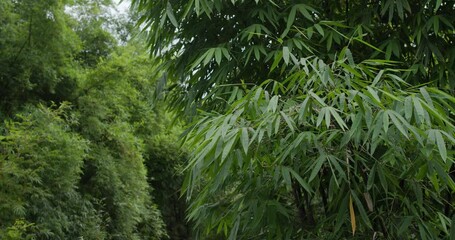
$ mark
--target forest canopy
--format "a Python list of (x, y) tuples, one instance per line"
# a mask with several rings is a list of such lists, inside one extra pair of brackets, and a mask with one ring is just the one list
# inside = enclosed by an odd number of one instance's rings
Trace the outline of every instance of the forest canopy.
[(142, 46), (143, 42), (139, 36), (132, 41), (134, 19), (131, 14), (127, 19), (110, 14), (113, 4), (109, 1), (87, 0), (82, 1), (2, 0), (0, 4), (0, 167), (0, 239), (12, 240), (27, 239), (185, 239), (188, 234), (183, 214), (186, 205), (178, 199), (181, 180), (179, 168), (185, 157), (175, 140), (180, 128), (178, 123), (169, 128), (172, 117), (165, 110), (162, 102), (156, 101), (154, 84), (159, 71)]

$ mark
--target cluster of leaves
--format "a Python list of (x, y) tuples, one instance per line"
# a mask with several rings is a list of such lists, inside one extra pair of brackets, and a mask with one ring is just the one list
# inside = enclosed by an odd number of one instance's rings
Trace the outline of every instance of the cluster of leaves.
[(453, 163), (454, 128), (447, 115), (454, 110), (455, 98), (437, 89), (425, 87), (416, 88), (406, 84), (391, 69), (375, 70), (384, 62), (370, 61), (348, 65), (347, 60), (342, 57), (328, 66), (316, 58), (303, 61), (303, 71), (297, 71), (283, 82), (267, 81), (261, 85), (250, 89), (238, 89), (230, 102), (231, 106), (225, 114), (208, 113), (192, 128), (187, 137), (190, 144), (196, 148), (190, 163), (185, 187), (192, 201), (190, 218), (203, 227), (203, 231), (224, 232), (231, 239), (248, 239), (254, 237), (273, 239), (287, 239), (298, 236), (314, 237), (320, 234), (331, 239), (339, 239), (355, 233), (361, 239), (369, 238), (376, 233), (389, 238), (400, 238), (413, 235), (423, 239), (434, 239), (444, 236), (449, 237), (449, 226), (454, 224), (450, 217), (454, 212), (450, 196), (455, 189), (455, 182), (448, 173)]
[(187, 153), (181, 151), (178, 137), (183, 130), (181, 126), (167, 131), (163, 131), (158, 135), (145, 141), (146, 146), (145, 163), (149, 176), (149, 183), (155, 190), (153, 194), (155, 203), (159, 206), (163, 219), (166, 224), (169, 239), (191, 239), (191, 230), (190, 225), (187, 221), (186, 216), (187, 205), (184, 198), (181, 197), (181, 187), (184, 179), (183, 172), (183, 165), (187, 160)]
[(455, 232), (454, 207), (454, 119), (454, 14), (455, 7), (451, 1), (420, 0), (411, 4), (406, 0), (366, 1), (362, 0), (340, 1), (278, 1), (209, 0), (173, 1), (133, 0), (133, 5), (141, 15), (140, 22), (150, 31), (149, 44), (154, 53), (164, 59), (163, 67), (176, 83), (168, 88), (172, 106), (187, 116), (196, 116), (194, 127), (189, 129), (186, 141), (194, 150), (187, 167), (188, 173), (184, 186), (191, 204), (189, 218), (195, 221), (198, 237), (238, 239), (343, 238), (353, 234), (361, 239), (372, 237), (430, 239), (447, 238)]
[(71, 96), (74, 89), (76, 76), (72, 68), (74, 54), (78, 52), (80, 47), (79, 37), (68, 27), (69, 17), (64, 11), (64, 1), (36, 1), (32, 0), (18, 1), (7, 0), (0, 3), (0, 50), (0, 89), (1, 101), (0, 108), (3, 114), (10, 114), (25, 103), (41, 99), (59, 101)]
[(3, 130), (7, 135), (2, 136), (1, 147), (2, 152), (1, 159), (1, 196), (0, 205), (2, 228), (22, 218), (34, 223), (36, 238), (54, 238), (58, 236), (64, 236), (65, 232), (72, 232), (76, 235), (87, 237), (92, 233), (98, 235), (94, 229), (87, 229), (95, 226), (99, 220), (96, 216), (96, 212), (77, 190), (77, 186), (88, 147), (87, 141), (76, 134), (69, 131), (69, 127), (67, 123), (61, 116), (65, 110), (66, 105), (62, 105), (59, 109), (51, 110), (44, 107), (32, 108), (21, 115), (16, 115), (17, 119), (8, 121)]
[(369, 1), (363, 0), (354, 0), (343, 2), (330, 0), (299, 3), (291, 1), (279, 1), (261, 0), (255, 1), (231, 0), (158, 1), (150, 0), (134, 0), (133, 4), (142, 15), (140, 20), (150, 31), (149, 44), (154, 52), (166, 59), (165, 63), (170, 75), (181, 83), (177, 90), (182, 94), (172, 102), (188, 113), (194, 113), (196, 108), (203, 104), (204, 109), (222, 109), (227, 106), (218, 97), (232, 90), (226, 87), (221, 90), (216, 87), (242, 82), (258, 84), (269, 78), (281, 78), (290, 67), (280, 63), (293, 63), (304, 57), (315, 55), (325, 61), (333, 61), (337, 52), (349, 45), (353, 55), (360, 60), (380, 57), (389, 60), (398, 60), (403, 69), (410, 69), (407, 75), (402, 77), (412, 84), (435, 83), (441, 88), (454, 92), (455, 83), (449, 80), (455, 77), (454, 18), (454, 5), (449, 1), (420, 0), (411, 4), (406, 0)]
[[(164, 239), (175, 235), (186, 239), (187, 229), (183, 214), (186, 205), (178, 199), (182, 178), (178, 173), (178, 168), (185, 155), (178, 150), (176, 141), (161, 141), (164, 137), (176, 138), (177, 128), (166, 128), (170, 118), (156, 101), (154, 84), (158, 71), (138, 42), (133, 42), (119, 46), (116, 39), (105, 27), (105, 18), (96, 9), (108, 8), (111, 1), (59, 1), (18, 1), (8, 0), (0, 2), (0, 64), (2, 71), (0, 78), (2, 100), (0, 104), (0, 203), (0, 239)], [(160, 208), (166, 209), (163, 219)]]
[(147, 181), (147, 173), (144, 163), (144, 148), (143, 139), (136, 135), (136, 131), (148, 131), (147, 137), (151, 137), (159, 131), (160, 126), (153, 121), (158, 117), (150, 106), (150, 73), (151, 69), (145, 66), (151, 64), (142, 57), (130, 57), (137, 52), (134, 48), (128, 48), (121, 54), (112, 54), (108, 61), (99, 63), (97, 67), (89, 73), (86, 80), (81, 85), (81, 89), (85, 93), (78, 98), (78, 132), (90, 141), (90, 152), (86, 159), (84, 167), (85, 171), (80, 184), (81, 189), (95, 198), (100, 202), (100, 209), (104, 212), (103, 221), (112, 237), (122, 239), (138, 239), (149, 238), (158, 239), (164, 235), (162, 222), (156, 205), (152, 203), (151, 194), (151, 189)]

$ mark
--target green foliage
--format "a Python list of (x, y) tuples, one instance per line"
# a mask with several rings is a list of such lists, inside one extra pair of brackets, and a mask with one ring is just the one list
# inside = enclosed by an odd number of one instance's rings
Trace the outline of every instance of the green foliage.
[[(395, 75), (394, 70), (383, 66), (388, 62), (367, 61), (349, 66), (347, 58), (341, 58), (329, 66), (315, 58), (304, 62), (303, 67), (311, 70), (297, 71), (281, 83), (272, 80), (251, 89), (240, 90), (226, 114), (208, 113), (194, 126), (187, 137), (189, 142), (195, 150), (189, 165), (190, 172), (187, 178), (185, 187), (192, 201), (190, 218), (203, 227), (200, 231), (223, 232), (231, 239), (247, 239), (251, 238), (284, 239), (299, 236), (305, 238), (323, 235), (332, 239), (339, 239), (353, 234), (364, 239), (379, 233), (389, 238), (399, 238), (416, 234), (424, 239), (449, 238), (450, 217), (453, 212), (453, 204), (445, 196), (455, 190), (455, 183), (449, 174), (454, 158), (452, 149), (455, 144), (454, 127), (448, 118), (449, 112), (446, 108), (455, 103), (455, 98), (434, 88), (414, 88)], [(355, 216), (349, 217), (348, 212), (352, 207)], [(264, 90), (269, 86), (273, 86), (271, 91)], [(378, 65), (384, 70), (377, 71)]]
[[(66, 103), (57, 108), (36, 107), (30, 106), (15, 118), (7, 121), (3, 130), (5, 134), (1, 139), (0, 180), (0, 210), (2, 214), (0, 218), (0, 227), (6, 236), (24, 235), (21, 229), (12, 225), (22, 218), (34, 225), (32, 235), (40, 239), (61, 239), (81, 237), (87, 239), (163, 239), (166, 235), (165, 227), (158, 208), (152, 198), (152, 189), (149, 185), (147, 170), (144, 164), (144, 155), (150, 163), (156, 159), (149, 158), (155, 149), (147, 149), (143, 139), (150, 138), (159, 133), (163, 127), (159, 122), (151, 102), (153, 98), (152, 78), (154, 70), (148, 67), (150, 63), (145, 55), (140, 56), (134, 47), (128, 47), (91, 70), (82, 83), (77, 105), (72, 108)], [(178, 160), (174, 160), (170, 166), (176, 165)], [(165, 155), (159, 161), (166, 161)], [(156, 169), (149, 167), (156, 173)]]
[(87, 142), (75, 133), (71, 133), (67, 122), (64, 118), (68, 105), (64, 105), (54, 110), (42, 107), (36, 108), (31, 107), (21, 115), (17, 115), (17, 120), (7, 122), (4, 130), (6, 134), (0, 143), (1, 149), (1, 179), (0, 184), (2, 189), (0, 198), (1, 228), (10, 226), (23, 217), (29, 222), (34, 224), (35, 234), (41, 238), (45, 237), (62, 238), (72, 230), (74, 224), (82, 225), (76, 235), (85, 236), (90, 232), (84, 233), (96, 219), (90, 220), (90, 215), (94, 215), (94, 210), (88, 205), (86, 211), (80, 211), (83, 205), (87, 205), (77, 191), (77, 186), (88, 147)]
[(116, 40), (106, 27), (107, 23), (115, 22), (117, 20), (109, 14), (112, 7), (111, 1), (102, 1), (98, 0), (92, 1), (87, 1), (83, 0), (78, 4), (71, 7), (71, 13), (76, 19), (77, 23), (74, 24), (75, 31), (82, 41), (82, 48), (76, 58), (83, 65), (89, 67), (95, 67), (100, 60), (107, 57), (114, 49), (117, 44)]
[(28, 102), (33, 102), (39, 99), (59, 101), (70, 98), (75, 86), (75, 75), (72, 69), (73, 55), (78, 52), (80, 41), (67, 24), (68, 17), (64, 11), (64, 1), (36, 1), (32, 0), (22, 1), (15, 1), (7, 0), (0, 3), (0, 19), (2, 23), (0, 29), (0, 66), (2, 70), (0, 74), (0, 95), (2, 96), (1, 111), (10, 114), (14, 111), (16, 107)]
[(29, 234), (31, 228), (32, 229), (34, 225), (27, 222), (21, 219), (22, 220), (16, 220), (13, 226), (6, 229), (7, 230), (3, 233), (0, 232), (0, 236), (2, 236), (2, 239), (9, 240), (20, 240), (24, 239), (28, 240), (29, 239), (33, 239), (34, 235), (30, 233)]
[(80, 96), (78, 100), (80, 122), (78, 126), (82, 135), (90, 141), (91, 150), (84, 165), (87, 170), (82, 178), (81, 187), (84, 192), (99, 200), (99, 209), (105, 213), (103, 217), (110, 238), (119, 239), (142, 239), (146, 238), (159, 239), (165, 236), (164, 226), (159, 213), (151, 198), (151, 189), (147, 181), (147, 174), (143, 159), (144, 151), (143, 139), (135, 135), (136, 131), (143, 130), (149, 135), (158, 131), (158, 127), (153, 120), (157, 118), (149, 104), (150, 98), (150, 77), (154, 70), (147, 67), (147, 58), (143, 56), (131, 57), (137, 53), (134, 48), (130, 48), (119, 54), (113, 54), (110, 59), (102, 63), (89, 74), (86, 82), (82, 84), (84, 95)]
[[(162, 129), (161, 133), (150, 139), (145, 139), (145, 162), (148, 172), (150, 185), (154, 188), (153, 196), (155, 201), (159, 207), (166, 225), (168, 233), (170, 239), (190, 239), (190, 225), (186, 220), (186, 206), (185, 199), (181, 197), (181, 188), (183, 181), (183, 165), (187, 159), (187, 153), (181, 150), (178, 138), (177, 137), (181, 131), (182, 127), (173, 125), (173, 127), (169, 130)], [(163, 126), (171, 126), (169, 122)]]
[(454, 94), (455, 82), (450, 80), (455, 77), (454, 16), (454, 5), (449, 1), (413, 1), (411, 5), (407, 0), (368, 1), (354, 0), (343, 2), (333, 0), (296, 2), (260, 0), (256, 1), (232, 0), (155, 1), (151, 0), (134, 0), (133, 4), (142, 15), (140, 22), (149, 27), (149, 43), (154, 53), (165, 59), (164, 63), (172, 77), (181, 83), (174, 88), (179, 94), (173, 100), (173, 104), (189, 113), (194, 113), (197, 107), (220, 110), (226, 107), (224, 99), (229, 97), (233, 84), (245, 83), (258, 85), (267, 79), (283, 79), (301, 58), (315, 55), (327, 62), (334, 61), (335, 57), (345, 46), (349, 46), (353, 56), (360, 60), (376, 58), (399, 61), (400, 67), (408, 71), (403, 72), (403, 79), (413, 84), (431, 83)]
[[(66, 1), (62, 0), (42, 1), (29, 0), (21, 1), (6, 0), (0, 2), (0, 92), (2, 99), (0, 105), (0, 212), (0, 239), (167, 239), (166, 227), (159, 209), (164, 206), (169, 231), (174, 230), (173, 223), (185, 232), (186, 226), (183, 222), (184, 203), (176, 202), (171, 209), (167, 201), (177, 199), (176, 195), (181, 178), (176, 171), (183, 156), (178, 153), (175, 142), (158, 142), (161, 137), (167, 136), (175, 138), (175, 130), (165, 128), (169, 118), (155, 100), (156, 92), (153, 86), (158, 72), (142, 49), (136, 47), (137, 43), (126, 44), (129, 34), (127, 30), (130, 25), (102, 12), (112, 6), (111, 1), (97, 0)], [(155, 203), (152, 178), (166, 180), (170, 176), (175, 177), (172, 185), (164, 186), (159, 196), (159, 206)], [(155, 169), (165, 165), (169, 173)], [(162, 147), (172, 149), (172, 152), (158, 148)], [(123, 46), (118, 46), (117, 39), (122, 41)], [(167, 158), (166, 152), (174, 154)]]
[(455, 228), (453, 218), (455, 182), (453, 177), (455, 92), (454, 69), (454, 5), (449, 1), (414, 1), (398, 0), (374, 1), (278, 1), (209, 0), (175, 1), (133, 0), (133, 5), (142, 16), (139, 23), (149, 29), (149, 44), (154, 54), (164, 60), (162, 66), (175, 84), (168, 88), (168, 98), (175, 109), (197, 120), (186, 136), (186, 140), (193, 152), (187, 168), (188, 173), (184, 185), (190, 204), (189, 219), (195, 221), (197, 238), (240, 239), (375, 238), (448, 239)]

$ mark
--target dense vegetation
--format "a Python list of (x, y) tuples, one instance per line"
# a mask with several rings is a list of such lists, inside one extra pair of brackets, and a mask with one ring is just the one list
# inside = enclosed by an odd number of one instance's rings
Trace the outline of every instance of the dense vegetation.
[(0, 239), (14, 240), (19, 239), (449, 239), (455, 235), (455, 17), (455, 5), (449, 0), (352, 0), (348, 1), (196, 0), (132, 0), (133, 12), (127, 16), (114, 15), (111, 0), (0, 0)]
[(87, 0), (83, 1), (67, 1), (61, 0), (45, 1), (27, 0), (23, 1), (1, 0), (0, 5), (0, 132), (0, 239), (148, 239), (185, 238), (188, 234), (183, 214), (186, 206), (178, 197), (182, 180), (180, 166), (185, 157), (176, 141), (179, 126), (169, 128), (172, 117), (164, 111), (163, 103), (156, 99), (154, 82), (159, 72), (143, 48), (140, 37), (130, 41), (133, 21), (109, 13), (113, 11), (110, 1)]
[(171, 1), (133, 0), (134, 5), (141, 15), (140, 21), (149, 31), (148, 43), (154, 54), (164, 59), (162, 65), (171, 80), (166, 92), (172, 107), (195, 122), (186, 134), (186, 141), (192, 151), (184, 187), (190, 205), (188, 218), (195, 222), (195, 234), (202, 239), (340, 239), (347, 238), (370, 239), (448, 239), (455, 236), (455, 177), (454, 173), (455, 61), (455, 6), (452, 1), (438, 0), (326, 1), (214, 0)]

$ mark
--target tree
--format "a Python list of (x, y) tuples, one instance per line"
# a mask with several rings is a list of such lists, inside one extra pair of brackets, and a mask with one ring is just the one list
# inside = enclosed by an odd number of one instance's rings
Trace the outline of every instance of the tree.
[(149, 67), (150, 61), (143, 55), (139, 55), (137, 50), (130, 46), (113, 54), (89, 73), (86, 81), (81, 84), (83, 94), (78, 99), (79, 117), (80, 121), (77, 127), (82, 136), (89, 140), (91, 151), (86, 159), (84, 169), (87, 170), (81, 178), (81, 191), (91, 196), (98, 202), (97, 209), (104, 213), (103, 220), (106, 224), (106, 228), (109, 238), (128, 239), (142, 239), (147, 238), (160, 239), (166, 236), (163, 223), (158, 208), (152, 201), (152, 189), (148, 184), (147, 170), (144, 164), (146, 153), (143, 135), (151, 138), (161, 131), (161, 127), (156, 120), (157, 116), (151, 104), (152, 83), (154, 70)]
[(26, 225), (31, 224), (29, 235), (42, 239), (47, 238), (63, 238), (69, 235), (90, 238), (98, 238), (104, 235), (95, 227), (101, 222), (91, 203), (78, 193), (77, 187), (88, 145), (86, 141), (76, 134), (69, 131), (67, 115), (68, 105), (64, 104), (56, 109), (50, 109), (43, 107), (36, 108), (30, 107), (23, 113), (17, 115), (15, 121), (9, 120), (3, 130), (6, 134), (1, 137), (0, 148), (2, 152), (0, 161), (1, 177), (0, 210), (1, 214), (0, 229), (15, 226), (22, 221)]
[(411, 237), (421, 239), (449, 238), (449, 231), (455, 231), (453, 216), (455, 183), (451, 171), (454, 160), (454, 121), (453, 40), (453, 4), (447, 1), (417, 1), (411, 7), (408, 1), (341, 1), (308, 1), (304, 3), (264, 1), (225, 1), (219, 0), (169, 1), (137, 0), (132, 3), (142, 15), (141, 22), (149, 27), (149, 44), (154, 53), (164, 59), (163, 67), (175, 83), (168, 88), (168, 96), (174, 107), (189, 116), (197, 117), (194, 126), (187, 131), (186, 140), (194, 151), (188, 165), (188, 174), (184, 185), (190, 204), (189, 219), (196, 221), (197, 234), (235, 239), (261, 238), (278, 239), (318, 237), (336, 239), (352, 236), (362, 239), (381, 235), (387, 238)]
[(12, 114), (18, 106), (37, 101), (41, 99), (49, 101), (61, 101), (70, 99), (76, 87), (76, 80), (75, 71), (71, 70), (74, 65), (73, 57), (80, 47), (80, 40), (68, 26), (68, 15), (64, 13), (65, 1), (18, 1), (5, 0), (0, 5), (0, 12), (2, 24), (0, 28), (1, 41), (0, 50), (0, 65), (2, 70), (0, 74), (0, 93), (2, 97), (1, 110), (4, 114)]
[(232, 87), (223, 84), (238, 84), (242, 82), (258, 85), (268, 78), (274, 79), (286, 77), (287, 69), (291, 69), (302, 58), (315, 55), (327, 62), (333, 61), (338, 53), (347, 45), (358, 61), (378, 57), (399, 62), (400, 67), (410, 70), (402, 76), (411, 84), (433, 83), (453, 94), (455, 83), (448, 81), (453, 78), (454, 51), (453, 42), (453, 5), (446, 1), (419, 1), (411, 8), (407, 0), (394, 1), (390, 0), (377, 3), (373, 1), (347, 1), (345, 5), (338, 1), (309, 1), (299, 4), (288, 1), (277, 3), (270, 1), (223, 1), (219, 0), (169, 1), (134, 0), (133, 4), (142, 15), (141, 22), (150, 25), (149, 43), (154, 53), (166, 59), (169, 74), (178, 81), (184, 83), (177, 86), (183, 94), (173, 102), (180, 102), (188, 111), (197, 102), (204, 105), (223, 105), (223, 101), (211, 96), (216, 93), (221, 96), (232, 91)]
[[(111, 1), (8, 1), (0, 2), (0, 53), (2, 100), (0, 104), (0, 203), (0, 239), (162, 239), (167, 237), (164, 221), (159, 209), (167, 204), (166, 200), (175, 198), (177, 184), (160, 189), (160, 207), (154, 200), (154, 180), (172, 176), (177, 183), (183, 179), (176, 174), (179, 161), (185, 157), (174, 150), (172, 158), (160, 154), (168, 148), (176, 150), (175, 143), (157, 143), (159, 137), (175, 135), (173, 128), (165, 126), (169, 118), (155, 100), (155, 76), (159, 71), (150, 67), (152, 62), (136, 42), (117, 44), (113, 35), (105, 26), (106, 20), (95, 11), (99, 6), (108, 7)], [(166, 217), (171, 218), (180, 213), (182, 207), (176, 202), (174, 211), (166, 208)], [(83, 8), (78, 4), (87, 4), (91, 10), (77, 16), (71, 12)], [(158, 170), (167, 160), (170, 173)], [(86, 17), (80, 24), (72, 17)]]

